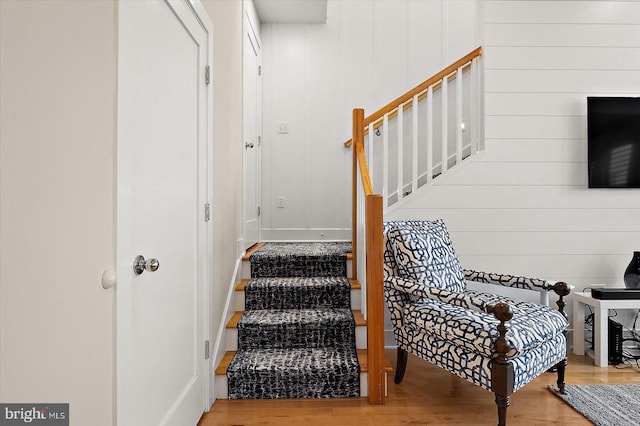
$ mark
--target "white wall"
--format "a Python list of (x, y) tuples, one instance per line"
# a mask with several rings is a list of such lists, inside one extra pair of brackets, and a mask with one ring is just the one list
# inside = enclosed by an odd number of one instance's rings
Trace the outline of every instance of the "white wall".
[(70, 403), (71, 425), (111, 425), (113, 421), (114, 337), (113, 291), (101, 288), (102, 270), (114, 268), (115, 236), (115, 205), (114, 200), (115, 94), (114, 3), (110, 1), (4, 1), (0, 3), (0, 139), (1, 143), (0, 188), (0, 401), (7, 403)]
[[(101, 272), (114, 267), (115, 251), (115, 7), (113, 1), (1, 1), (0, 6), (0, 335), (0, 399), (3, 403), (48, 402), (70, 402), (71, 425), (113, 425), (114, 394), (114, 291), (101, 288)], [(237, 242), (242, 233), (241, 70), (241, 1), (203, 1), (214, 23), (214, 198), (212, 215), (214, 229), (211, 339), (214, 344), (237, 257)]]
[[(476, 24), (476, 1), (442, 1), (374, 0), (338, 1), (328, 0), (327, 24), (262, 24), (263, 54), (263, 173), (262, 212), (263, 239), (350, 239), (351, 185), (351, 151), (341, 144), (350, 138), (352, 109), (361, 106), (370, 114), (452, 62), (477, 47), (479, 34)], [(288, 123), (289, 134), (278, 134), (279, 123)], [(283, 196), (285, 208), (276, 207), (276, 198)]]
[(611, 287), (623, 287), (622, 275), (634, 251), (640, 247), (640, 194), (638, 190), (587, 190), (586, 169), (586, 97), (593, 95), (640, 95), (640, 2), (592, 1), (486, 1), (484, 5), (484, 22), (486, 77), (486, 151), (466, 167), (391, 214), (393, 218), (440, 217), (445, 219), (464, 267), (497, 272), (502, 271), (570, 282), (580, 291), (592, 283), (605, 283)]

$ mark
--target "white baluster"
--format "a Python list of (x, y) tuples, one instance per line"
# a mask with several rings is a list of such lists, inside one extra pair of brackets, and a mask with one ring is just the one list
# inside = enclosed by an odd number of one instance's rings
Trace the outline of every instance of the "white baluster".
[(357, 227), (357, 254), (358, 252), (357, 263), (358, 279), (361, 285), (361, 310), (364, 314), (366, 319), (366, 227), (365, 196), (361, 174), (358, 170), (357, 177), (358, 184), (357, 187), (357, 224), (353, 225)]
[(470, 112), (469, 123), (471, 135), (471, 155), (475, 155), (478, 149), (477, 140), (477, 112), (476, 108), (477, 86), (476, 78), (477, 68), (477, 62), (475, 57), (471, 62), (470, 75), (469, 79), (470, 83), (469, 89), (470, 95)]
[(374, 188), (377, 182), (375, 171), (374, 154), (375, 138), (374, 131), (374, 127), (371, 122), (368, 126), (368, 137), (369, 143), (366, 150), (365, 149), (367, 160), (367, 164), (369, 168), (369, 173), (371, 182)]
[(462, 67), (459, 67), (456, 73), (456, 165), (458, 165), (462, 162), (463, 152), (462, 140), (463, 136), (462, 127), (463, 123), (462, 116), (462, 93), (463, 89), (462, 80)]
[(419, 152), (418, 125), (418, 121), (419, 97), (416, 93), (413, 98), (412, 125), (412, 150), (413, 154), (412, 163), (412, 177), (413, 175), (412, 190), (413, 192), (417, 191), (418, 187), (418, 158)]
[[(433, 86), (429, 86), (427, 93), (427, 139), (426, 143), (427, 161), (426, 174), (427, 172), (427, 183), (431, 182), (433, 178)], [(416, 167), (414, 179), (417, 181), (417, 167)]]
[(383, 116), (383, 156), (382, 160), (383, 182), (382, 188), (383, 204), (383, 208), (386, 208), (388, 205), (388, 176), (389, 172), (388, 151), (389, 138), (388, 125), (389, 114), (388, 113)]
[(404, 148), (403, 149), (404, 135), (404, 119), (403, 108), (401, 105), (398, 109), (397, 122), (397, 137), (398, 141), (397, 146), (398, 153), (397, 168), (397, 202), (401, 201), (403, 198), (403, 163), (404, 158), (403, 154)]
[(441, 91), (442, 99), (442, 138), (441, 143), (442, 147), (441, 156), (441, 174), (443, 174), (447, 171), (448, 165), (448, 82), (447, 77), (442, 79)]
[(483, 58), (477, 58), (478, 60), (477, 85), (476, 84), (478, 94), (477, 99), (477, 130), (478, 150), (481, 151), (485, 149), (484, 142), (485, 144), (484, 137), (484, 73)]

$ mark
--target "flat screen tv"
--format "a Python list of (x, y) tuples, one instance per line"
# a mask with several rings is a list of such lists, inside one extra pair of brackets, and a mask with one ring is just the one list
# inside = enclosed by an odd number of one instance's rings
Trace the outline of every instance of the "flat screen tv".
[(640, 97), (587, 97), (588, 151), (588, 188), (640, 188)]

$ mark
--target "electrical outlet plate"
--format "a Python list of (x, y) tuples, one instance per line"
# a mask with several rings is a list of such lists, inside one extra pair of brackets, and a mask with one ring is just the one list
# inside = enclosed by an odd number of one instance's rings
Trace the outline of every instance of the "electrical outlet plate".
[(278, 133), (281, 134), (289, 134), (288, 123), (279, 123), (278, 128)]

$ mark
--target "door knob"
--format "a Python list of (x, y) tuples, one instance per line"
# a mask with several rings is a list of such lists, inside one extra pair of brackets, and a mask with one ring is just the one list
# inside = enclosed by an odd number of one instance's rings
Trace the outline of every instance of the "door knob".
[(146, 270), (152, 272), (156, 271), (159, 267), (159, 262), (156, 258), (151, 258), (146, 261), (143, 255), (138, 255), (134, 260), (133, 267), (134, 273), (138, 275), (142, 274)]
[(254, 144), (252, 143), (247, 143), (249, 142), (245, 143), (245, 148), (253, 148), (254, 146)]

